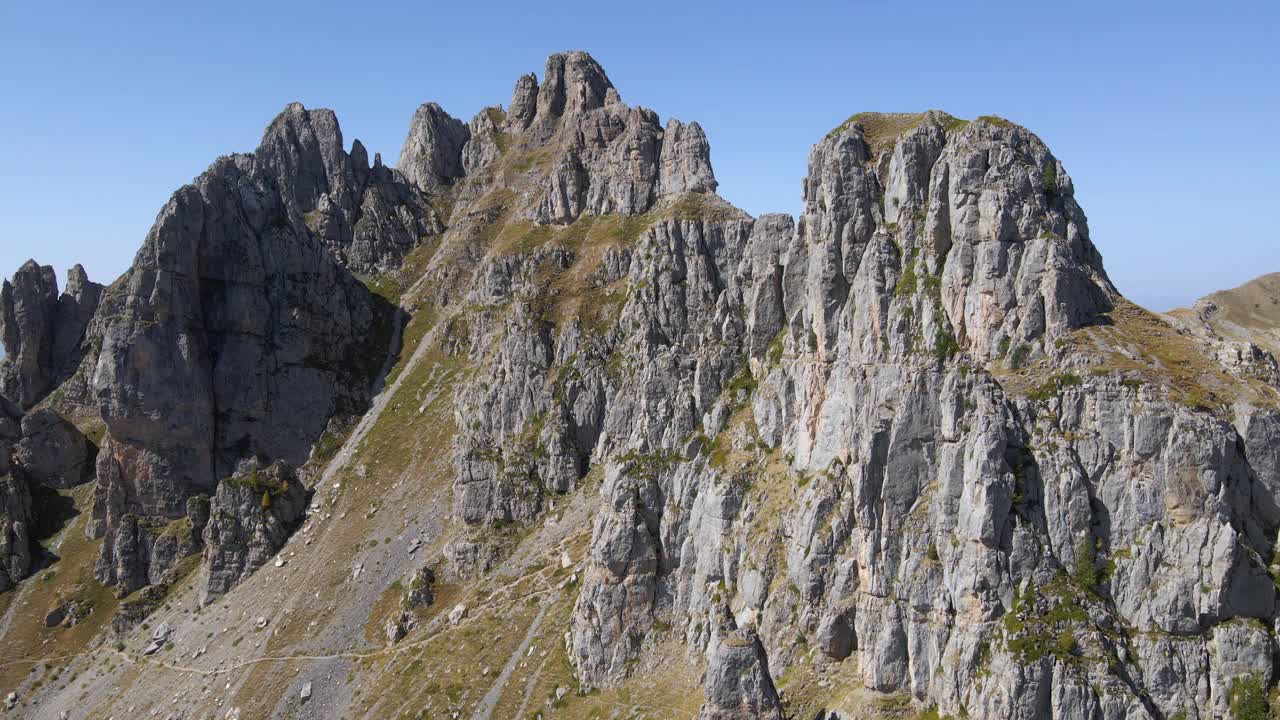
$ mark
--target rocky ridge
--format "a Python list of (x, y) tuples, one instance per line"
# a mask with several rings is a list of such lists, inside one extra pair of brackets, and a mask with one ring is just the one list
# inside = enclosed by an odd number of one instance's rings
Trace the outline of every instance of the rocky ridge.
[[(962, 121), (943, 113), (853, 115), (812, 148), (800, 216), (749, 216), (718, 197), (703, 129), (626, 105), (598, 63), (579, 51), (551, 56), (542, 77), (520, 77), (508, 108), (487, 108), (466, 124), (429, 102), (415, 111), (397, 169), (372, 162), (358, 141), (346, 152), (334, 114), (290, 105), (269, 127), (255, 153), (222, 158), (166, 205), (125, 278), (86, 301), (50, 304), (52, 271), (26, 266), (3, 296), (3, 335), (22, 334), (0, 365), (15, 467), (0, 482), (0, 590), (30, 571), (31, 483), (57, 488), (96, 482), (87, 532), (102, 540), (93, 575), (174, 627), (175, 651), (227, 667), (248, 650), (214, 632), (273, 596), (284, 617), (253, 621), (276, 656), (305, 656), (297, 682), (231, 669), (238, 691), (227, 703), (198, 679), (183, 679), (185, 717), (245, 711), (261, 717), (483, 712), (526, 717), (544, 683), (555, 682), (537, 713), (573, 717), (601, 711), (600, 698), (664, 716), (688, 716), (684, 687), (697, 684), (701, 718), (873, 716), (1195, 718), (1228, 717), (1275, 685), (1280, 467), (1280, 385), (1265, 341), (1238, 353), (1213, 322), (1155, 316), (1125, 301), (1107, 278), (1067, 171), (1035, 134), (996, 116)], [(132, 679), (129, 696), (97, 695), (92, 713), (167, 702), (171, 689)], [(390, 654), (351, 664), (325, 649), (392, 640)], [(315, 683), (310, 662), (360, 679), (354, 692)], [(85, 440), (84, 394), (90, 392), (105, 431), (100, 442)], [(121, 643), (154, 655), (164, 642), (120, 626)], [(33, 716), (72, 706), (50, 689)], [(286, 599), (271, 584), (284, 575), (306, 585)], [(203, 608), (199, 618), (162, 606), (162, 598)], [(98, 447), (95, 474), (75, 461)], [(189, 580), (183, 558), (200, 556), (201, 571)], [(502, 605), (515, 589), (541, 601)], [(503, 684), (513, 675), (527, 684), (521, 696)], [(508, 642), (511, 621), (530, 629)]]

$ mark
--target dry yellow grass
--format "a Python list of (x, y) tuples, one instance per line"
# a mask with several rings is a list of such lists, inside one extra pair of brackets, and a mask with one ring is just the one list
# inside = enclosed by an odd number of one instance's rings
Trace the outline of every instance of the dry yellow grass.
[[(1227, 340), (1252, 342), (1273, 354), (1280, 355), (1280, 273), (1272, 273), (1254, 279), (1238, 287), (1213, 293), (1202, 299), (1195, 309), (1183, 308), (1171, 311), (1169, 315), (1193, 325), (1203, 323), (1215, 334)], [(1212, 303), (1212, 310), (1206, 303)]]
[[(1103, 324), (1077, 329), (1068, 339), (1070, 352), (1081, 354), (1089, 364), (1089, 372), (1096, 375), (1121, 373), (1136, 382), (1154, 384), (1167, 390), (1169, 399), (1202, 410), (1217, 410), (1234, 402), (1243, 401), (1258, 405), (1273, 405), (1280, 401), (1276, 393), (1260, 382), (1231, 376), (1208, 355), (1205, 346), (1193, 336), (1180, 331), (1163, 318), (1120, 297)], [(1004, 367), (993, 368), (993, 372), (1010, 392), (1021, 395), (1033, 394), (1055, 370), (1047, 362), (1041, 361), (1015, 370)]]
[[(918, 126), (924, 119), (927, 113), (900, 113), (862, 112), (854, 115), (828, 133), (827, 138), (835, 137), (855, 124), (863, 129), (863, 137), (874, 157), (887, 150), (891, 150), (901, 136)], [(943, 124), (948, 131), (964, 127), (968, 122), (941, 112), (944, 117)]]
[[(110, 590), (92, 578), (93, 568), (101, 542), (85, 538), (84, 529), (94, 486), (89, 484), (60, 494), (71, 498), (79, 514), (62, 532), (62, 540), (57, 549), (58, 562), (23, 582), (22, 598), (17, 590), (5, 594), (7, 604), (17, 603), (0, 656), (0, 696), (20, 686), (35, 666), (15, 661), (40, 658), (57, 658), (85, 651), (107, 625), (119, 602)], [(93, 606), (93, 611), (72, 628), (47, 628), (44, 621), (47, 613), (63, 600), (73, 598)], [(53, 682), (69, 659), (53, 659), (40, 664), (45, 682)]]

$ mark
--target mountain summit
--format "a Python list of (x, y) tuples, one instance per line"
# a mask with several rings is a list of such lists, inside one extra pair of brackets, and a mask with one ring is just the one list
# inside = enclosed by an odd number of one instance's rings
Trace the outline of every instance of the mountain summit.
[(1221, 717), (1266, 704), (1277, 670), (1280, 390), (1273, 317), (1274, 283), (1162, 318), (1127, 302), (1109, 281), (1065, 167), (1031, 131), (994, 115), (964, 121), (942, 112), (854, 114), (811, 149), (802, 214), (753, 217), (720, 199), (703, 128), (629, 105), (589, 54), (551, 55), (542, 74), (518, 78), (509, 106), (486, 108), (465, 124), (432, 102), (416, 109), (396, 168), (342, 135), (335, 113), (291, 104), (270, 124), (255, 152), (221, 158), (165, 204), (126, 275), (104, 288), (74, 269), (61, 295), (52, 269), (28, 263), (0, 293), (0, 440), (0, 623), (7, 649), (0, 680), (10, 711), (24, 717), (330, 718), (845, 717)]

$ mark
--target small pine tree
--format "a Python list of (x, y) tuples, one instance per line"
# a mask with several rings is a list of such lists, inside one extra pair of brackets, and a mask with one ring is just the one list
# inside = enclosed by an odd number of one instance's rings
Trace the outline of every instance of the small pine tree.
[(1232, 720), (1266, 720), (1271, 716), (1265, 688), (1261, 679), (1257, 675), (1238, 678), (1231, 684), (1228, 697)]
[(1072, 574), (1076, 581), (1085, 588), (1092, 590), (1098, 586), (1101, 580), (1096, 563), (1096, 552), (1093, 538), (1086, 538), (1081, 544), (1077, 553)]

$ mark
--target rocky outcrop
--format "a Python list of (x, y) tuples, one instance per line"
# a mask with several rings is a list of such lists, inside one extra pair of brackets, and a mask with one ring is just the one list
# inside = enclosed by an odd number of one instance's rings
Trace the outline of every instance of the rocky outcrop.
[(424, 190), (436, 190), (449, 185), (465, 174), (462, 157), (463, 149), (472, 135), (465, 123), (447, 114), (437, 103), (425, 103), (416, 110), (411, 121), (408, 136), (402, 148), (397, 168), (408, 180)]
[(504, 127), (517, 151), (544, 164), (548, 171), (539, 178), (520, 213), (539, 224), (569, 224), (582, 215), (614, 214), (635, 215), (647, 212), (663, 199), (683, 194), (713, 192), (716, 186), (706, 136), (696, 122), (686, 125), (672, 119), (664, 129), (654, 111), (626, 106), (602, 68), (585, 52), (553, 54), (547, 62), (541, 86), (532, 74), (518, 80)]
[(784, 716), (781, 704), (769, 673), (767, 659), (762, 645), (754, 633), (734, 628), (731, 621), (716, 638), (704, 681), (705, 701), (699, 716), (700, 720), (753, 720), (764, 719), (781, 720)]
[[(31, 533), (33, 522), (30, 492), (25, 482), (19, 478), (0, 472), (0, 592), (6, 591), (24, 577), (30, 568), (32, 556), (31, 543)], [(0, 461), (0, 471), (5, 471), (4, 461)]]
[[(693, 647), (711, 646), (715, 598), (724, 596), (737, 617), (754, 620), (771, 661), (783, 669), (803, 661), (798, 638), (815, 634), (828, 661), (858, 658), (851, 671), (866, 689), (921, 697), (944, 713), (985, 717), (1162, 714), (1193, 706), (1205, 717), (1223, 710), (1226, 694), (1182, 689), (1225, 687), (1244, 673), (1270, 673), (1270, 659), (1248, 667), (1211, 658), (1272, 657), (1246, 649), (1263, 640), (1238, 633), (1239, 618), (1273, 619), (1277, 604), (1266, 566), (1276, 528), (1269, 498), (1249, 479), (1273, 473), (1260, 439), (1253, 450), (1230, 422), (1169, 399), (1165, 378), (1136, 381), (1106, 367), (1105, 352), (1089, 347), (1090, 327), (1126, 323), (1108, 317), (1118, 298), (1103, 272), (1065, 172), (1033, 134), (991, 117), (965, 123), (932, 113), (909, 117), (862, 116), (814, 147), (801, 222), (765, 217), (747, 226), (749, 242), (716, 244), (724, 274), (684, 277), (683, 294), (706, 293), (711, 305), (743, 320), (720, 346), (699, 334), (695, 359), (727, 351), (686, 425), (677, 409), (652, 407), (606, 429), (591, 459), (607, 464), (589, 566), (573, 620), (572, 657), (585, 684), (610, 684), (623, 678), (658, 613), (672, 611)], [(632, 281), (618, 343), (645, 364), (633, 338), (659, 335), (665, 303)], [(617, 398), (606, 392), (609, 414), (643, 396), (679, 399), (680, 366), (648, 366), (663, 391), (650, 394), (634, 375)], [(1157, 638), (1174, 636), (1211, 659), (1194, 671), (1169, 667), (1172, 649)], [(677, 244), (634, 254), (661, 268)], [(1114, 672), (1091, 673), (1080, 657), (1103, 657)], [(632, 329), (626, 320), (643, 306), (652, 320)], [(1196, 679), (1175, 688), (1159, 678), (1175, 675)], [(649, 450), (623, 454), (621, 437)], [(732, 412), (745, 398), (749, 415)], [(795, 498), (778, 507), (776, 493)]]
[[(609, 449), (637, 448), (640, 453), (674, 446), (687, 437), (716, 401), (719, 389), (737, 371), (733, 360), (741, 342), (741, 329), (728, 304), (717, 301), (728, 282), (739, 293), (736, 269), (750, 238), (747, 216), (721, 209), (661, 221), (631, 237), (615, 237), (588, 252), (547, 246), (527, 256), (495, 256), (486, 264), (469, 301), (491, 307), (511, 307), (499, 321), (476, 324), (477, 348), (487, 348), (489, 336), (497, 342), (496, 352), (482, 357), (487, 372), (479, 373), (455, 395), (459, 429), (455, 507), (460, 518), (469, 523), (527, 522), (540, 512), (546, 495), (575, 489), (603, 438)], [(567, 283), (562, 290), (546, 283), (548, 266)], [(478, 407), (501, 408), (500, 412), (476, 413)], [(550, 320), (560, 315), (571, 318), (560, 324)]]
[(16, 471), (30, 483), (38, 483), (50, 488), (67, 489), (91, 480), (94, 473), (94, 459), (98, 449), (75, 426), (49, 408), (37, 408), (23, 417), (21, 427), (22, 438), (14, 448), (13, 463)]
[[(332, 111), (308, 111), (295, 103), (271, 123), (256, 153), (222, 158), (192, 184), (179, 190), (163, 209), (128, 274), (121, 312), (105, 329), (93, 384), (109, 434), (97, 459), (98, 484), (90, 532), (107, 538), (96, 572), (100, 580), (130, 590), (146, 579), (164, 576), (171, 567), (153, 567), (156, 530), (188, 515), (188, 500), (198, 495), (213, 496), (221, 479), (231, 476), (246, 457), (302, 465), (331, 417), (361, 413), (393, 332), (395, 309), (369, 291), (341, 260), (366, 268), (357, 239), (374, 218), (359, 207), (395, 207), (394, 216), (420, 221), (417, 192), (384, 167), (365, 172), (357, 153), (346, 155)], [(394, 237), (373, 228), (371, 238)]]
[(525, 130), (534, 119), (537, 113), (539, 89), (536, 75), (531, 73), (521, 77), (516, 84), (510, 104), (506, 121), (508, 126), (513, 130), (518, 132)]
[(94, 448), (81, 432), (46, 406), (31, 410), (67, 381), (94, 350), (95, 340), (87, 335), (104, 289), (89, 281), (78, 264), (68, 274), (66, 290), (59, 294), (54, 269), (29, 261), (0, 286), (0, 338), (5, 354), (0, 360), (0, 592), (8, 589), (25, 577), (30, 568), (34, 549), (32, 531), (36, 522), (31, 495), (33, 483), (53, 488), (66, 488), (91, 480)]
[(23, 409), (31, 406), (46, 394), (52, 380), (53, 360), (52, 355), (54, 331), (53, 327), (58, 301), (56, 277), (51, 267), (41, 267), (29, 260), (15, 273), (12, 284), (6, 280), (0, 287), (0, 334), (5, 350), (5, 356), (0, 361), (0, 393)]
[(209, 505), (208, 520), (203, 532), (205, 562), (201, 585), (201, 603), (205, 604), (225, 593), (238, 582), (270, 559), (280, 549), (304, 516), (309, 493), (289, 466), (283, 462), (278, 461), (266, 468), (250, 467), (219, 483), (218, 490)]
[(66, 289), (60, 296), (54, 269), (28, 261), (14, 275), (12, 282), (6, 280), (0, 288), (0, 340), (6, 351), (0, 362), (0, 392), (22, 411), (32, 407), (76, 371), (86, 351), (85, 332), (96, 310), (103, 287), (89, 281), (82, 267), (77, 265), (69, 271)]
[(249, 201), (263, 203), (249, 216), (249, 224), (268, 223), (267, 228), (287, 226), (286, 236), (315, 238), (351, 272), (371, 275), (394, 268), (409, 251), (443, 228), (424, 194), (399, 172), (383, 166), (377, 154), (370, 168), (367, 151), (357, 139), (348, 155), (344, 150), (342, 134), (335, 114), (329, 110), (309, 110), (293, 102), (269, 125), (255, 154), (221, 159), (208, 173), (230, 183), (229, 188), (246, 181), (256, 187)]

